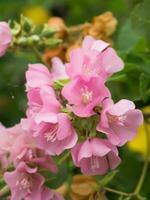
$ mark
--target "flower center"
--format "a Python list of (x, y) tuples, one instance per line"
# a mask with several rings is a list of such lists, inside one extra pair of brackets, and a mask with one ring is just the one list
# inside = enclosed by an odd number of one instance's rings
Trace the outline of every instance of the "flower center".
[(86, 65), (85, 66), (84, 64), (83, 69), (84, 74), (88, 76), (93, 75), (97, 76), (98, 74), (98, 73), (97, 69)]
[(57, 135), (58, 127), (57, 125), (55, 126), (54, 127), (50, 132), (46, 132), (44, 135), (44, 139), (45, 137), (47, 142), (51, 141), (49, 142), (53, 142), (57, 139)]
[(100, 167), (99, 165), (99, 161), (97, 156), (93, 156), (90, 158), (91, 166), (92, 171), (94, 171)]
[(109, 113), (107, 113), (108, 121), (109, 124), (116, 123), (120, 125), (124, 125), (126, 118), (126, 116), (125, 115), (117, 116), (112, 115)]
[(81, 88), (82, 102), (85, 104), (87, 104), (92, 101), (93, 93), (93, 92), (89, 90), (89, 89), (86, 85), (82, 88)]
[(29, 193), (31, 193), (31, 189), (33, 184), (33, 180), (32, 177), (26, 174), (19, 180), (17, 180), (16, 185), (17, 186), (18, 186), (20, 190), (25, 190)]

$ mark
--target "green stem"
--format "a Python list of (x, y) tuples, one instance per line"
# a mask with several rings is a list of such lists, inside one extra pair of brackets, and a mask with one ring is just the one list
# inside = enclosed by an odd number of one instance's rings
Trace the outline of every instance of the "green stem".
[(3, 187), (0, 191), (0, 197), (2, 197), (6, 195), (6, 193), (7, 195), (9, 191), (9, 187), (7, 185)]
[(118, 190), (107, 187), (104, 187), (106, 191), (107, 191), (117, 194), (121, 196), (127, 196), (127, 197), (131, 195), (130, 193), (123, 192)]
[(47, 66), (48, 65), (43, 59), (40, 53), (36, 47), (35, 46), (31, 46), (31, 48), (40, 62), (45, 65)]
[(140, 177), (137, 185), (134, 192), (135, 194), (139, 194), (144, 182), (147, 171), (149, 160), (150, 146), (150, 140), (148, 128), (146, 123), (146, 121), (144, 125), (145, 129), (146, 139), (147, 143), (146, 156), (144, 165), (142, 170), (141, 175)]
[(58, 162), (58, 164), (62, 164), (63, 163), (69, 158), (70, 154), (69, 150)]

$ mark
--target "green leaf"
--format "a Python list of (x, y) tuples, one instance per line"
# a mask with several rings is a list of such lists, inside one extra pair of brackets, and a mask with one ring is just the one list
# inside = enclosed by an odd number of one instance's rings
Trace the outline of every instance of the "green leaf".
[(66, 79), (62, 80), (58, 80), (54, 81), (54, 88), (57, 90), (61, 90), (70, 80), (69, 79)]
[(141, 33), (142, 33), (146, 36), (147, 40), (149, 43), (150, 46), (150, 12), (149, 14), (150, 10), (150, 0), (144, 0), (143, 2), (137, 5), (136, 5), (131, 14), (131, 17), (132, 23), (135, 29), (135, 31), (137, 30)]
[(110, 77), (107, 81), (107, 82), (116, 81), (125, 81), (126, 79), (126, 74), (120, 74), (118, 75), (114, 75)]
[(144, 101), (148, 101), (147, 100), (150, 96), (150, 76), (144, 73), (142, 73), (140, 77), (140, 91), (141, 99), (143, 99)]
[(118, 34), (117, 46), (119, 50), (124, 51), (127, 53), (128, 52), (135, 46), (141, 37), (140, 33), (136, 33), (136, 32), (133, 28), (130, 20), (129, 18), (121, 28)]

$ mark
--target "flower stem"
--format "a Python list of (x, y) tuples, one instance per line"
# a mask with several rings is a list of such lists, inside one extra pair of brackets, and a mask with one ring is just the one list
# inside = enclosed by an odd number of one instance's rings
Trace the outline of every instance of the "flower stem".
[(140, 177), (137, 185), (134, 192), (135, 194), (139, 194), (144, 182), (147, 171), (149, 159), (150, 147), (150, 142), (149, 131), (146, 123), (146, 121), (144, 125), (145, 129), (146, 139), (147, 143), (146, 156), (144, 165), (142, 170), (141, 175)]
[(47, 64), (43, 59), (40, 53), (36, 47), (32, 45), (31, 48), (40, 62), (45, 65), (47, 66)]
[(104, 187), (106, 191), (108, 191), (122, 196), (130, 196), (132, 194), (124, 192), (114, 189), (108, 187)]
[(62, 164), (63, 163), (69, 158), (70, 154), (69, 150), (58, 162), (58, 164)]

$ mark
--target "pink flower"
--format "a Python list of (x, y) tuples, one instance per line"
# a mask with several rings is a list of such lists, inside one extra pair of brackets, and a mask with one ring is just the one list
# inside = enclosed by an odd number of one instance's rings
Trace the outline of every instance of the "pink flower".
[(111, 143), (115, 145), (121, 146), (125, 144), (128, 140), (132, 140), (136, 134), (137, 133), (137, 129), (143, 122), (143, 116), (141, 111), (137, 109), (135, 109), (135, 106), (133, 102), (124, 99), (114, 104), (112, 100), (110, 99), (106, 99), (103, 103), (103, 109), (101, 113), (101, 118), (96, 130), (106, 133)]
[(43, 187), (42, 190), (42, 196), (41, 200), (64, 200), (64, 199), (61, 195), (50, 189), (45, 187)]
[(47, 169), (52, 172), (55, 173), (58, 171), (57, 167), (51, 157), (48, 155), (43, 151), (37, 148), (36, 144), (34, 143), (34, 139), (33, 139), (31, 134), (29, 133), (23, 133), (25, 134), (21, 134), (16, 140), (12, 148), (11, 153), (11, 157), (15, 165), (23, 161), (27, 163), (34, 164), (32, 165), (36, 164), (36, 165), (41, 167)]
[(105, 139), (91, 138), (82, 143), (76, 145), (72, 150), (72, 155), (73, 161), (75, 165), (81, 168), (81, 172), (84, 174), (89, 175), (103, 175), (110, 169), (114, 169), (118, 166), (120, 162), (120, 158), (118, 157), (118, 153), (117, 148), (110, 143), (109, 142), (109, 141)]
[(104, 82), (99, 78), (94, 77), (88, 78), (84, 78), (79, 77), (66, 84), (62, 90), (62, 94), (68, 101), (70, 105), (73, 105), (72, 109), (75, 114), (80, 117), (87, 117), (91, 116), (95, 114), (94, 110), (93, 110), (95, 106), (100, 105), (104, 98), (109, 97), (110, 95), (109, 91), (104, 84)]
[(69, 149), (73, 147), (76, 144), (77, 140), (77, 135), (71, 124), (71, 123), (66, 113), (59, 113), (57, 116), (57, 123), (43, 123), (39, 129), (38, 136), (34, 138), (37, 142), (37, 146), (38, 146), (42, 149), (43, 149), (50, 155), (58, 155), (62, 153), (65, 149)]
[(6, 22), (0, 22), (0, 57), (4, 55), (8, 47), (11, 42), (12, 37), (11, 30), (9, 26)]
[(43, 200), (41, 197), (41, 190), (44, 183), (44, 179), (41, 175), (37, 173), (37, 169), (28, 167), (24, 162), (21, 162), (17, 167), (15, 171), (11, 172), (5, 172), (4, 177), (4, 178), (6, 182), (10, 188), (11, 192), (11, 200), (19, 200), (23, 199), (28, 200), (35, 200), (33, 199), (39, 200)]
[(54, 57), (53, 59), (52, 57), (52, 67), (51, 71), (52, 79), (53, 81), (58, 80), (62, 80), (67, 79), (69, 78), (67, 74), (66, 75), (65, 66), (62, 62), (58, 57)]
[(46, 66), (45, 66), (42, 64), (31, 64), (30, 63), (29, 68), (26, 73), (26, 81), (27, 79), (26, 87), (28, 91), (29, 89), (30, 88), (42, 88), (44, 86), (51, 86), (52, 84), (52, 78), (50, 73)]
[(1, 157), (0, 161), (3, 168), (7, 168), (8, 165), (11, 164), (12, 160), (10, 155), (12, 150), (12, 148), (15, 142), (19, 136), (22, 132), (20, 130), (20, 124), (18, 124), (10, 128), (5, 128), (1, 123), (0, 125), (0, 139), (1, 137), (0, 142), (0, 159)]
[[(33, 127), (35, 122), (35, 124), (39, 124), (42, 122), (50, 122), (54, 123), (57, 122), (57, 114), (60, 110), (60, 105), (56, 98), (56, 97), (52, 88), (50, 87), (43, 87), (42, 89), (38, 88), (34, 88), (29, 90), (27, 94), (28, 100), (28, 104), (27, 117), (29, 118), (32, 125)], [(32, 122), (33, 120), (33, 124)]]
[(100, 40), (96, 40), (90, 36), (86, 36), (83, 42), (82, 48), (75, 49), (71, 51), (70, 58), (70, 63), (66, 64), (66, 68), (67, 74), (72, 78), (70, 79), (78, 77), (76, 76), (95, 77), (100, 77), (106, 80), (106, 78), (110, 76), (114, 73), (119, 71), (123, 69), (124, 65), (123, 62), (118, 56), (113, 48), (109, 47), (108, 48), (109, 44), (105, 43), (106, 42)]
[(50, 86), (50, 88), (53, 84), (53, 82), (57, 80), (68, 79), (68, 77), (65, 71), (65, 66), (59, 58), (55, 57), (52, 60), (52, 68), (50, 72), (47, 68), (47, 67), (42, 64), (31, 64), (30, 63), (29, 68), (26, 73), (26, 79), (27, 81), (26, 85), (27, 91), (32, 88), (42, 88), (46, 86)]

